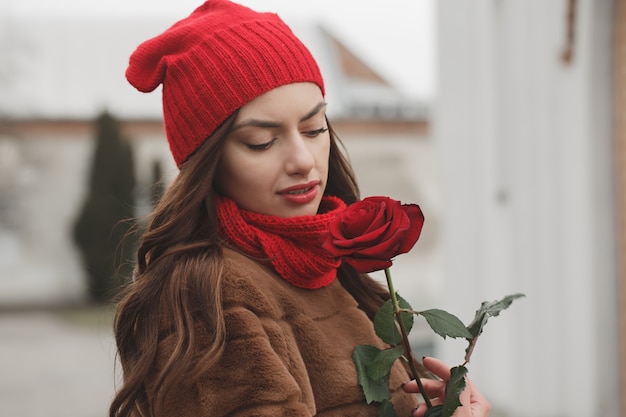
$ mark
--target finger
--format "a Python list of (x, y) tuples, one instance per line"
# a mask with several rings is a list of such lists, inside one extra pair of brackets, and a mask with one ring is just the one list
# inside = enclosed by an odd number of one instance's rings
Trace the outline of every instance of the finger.
[(461, 393), (459, 399), (463, 407), (457, 409), (453, 415), (455, 417), (467, 416), (478, 417), (487, 417), (491, 409), (491, 405), (490, 404), (475, 387), (466, 376), (466, 387)]
[(411, 415), (414, 417), (423, 417), (428, 409), (425, 403), (420, 403), (413, 411)]
[(472, 410), (474, 416), (488, 416), (491, 409), (491, 405), (483, 395), (479, 392), (468, 378), (466, 378), (467, 385), (465, 391), (467, 391), (469, 396), (469, 403)]
[(430, 357), (424, 357), (422, 362), (424, 366), (430, 371), (437, 376), (441, 378), (445, 381), (449, 380), (450, 376), (450, 367), (444, 362), (438, 359)]
[[(420, 379), (425, 392), (429, 397), (433, 396), (437, 396), (445, 392), (445, 382), (439, 380), (425, 379)], [(417, 381), (413, 380), (406, 383), (403, 386), (404, 391), (408, 393), (419, 393), (420, 391)]]

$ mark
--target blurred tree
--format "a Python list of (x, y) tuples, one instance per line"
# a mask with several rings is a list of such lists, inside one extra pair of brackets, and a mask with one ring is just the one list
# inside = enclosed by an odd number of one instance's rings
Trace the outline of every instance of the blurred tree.
[(165, 190), (165, 187), (163, 179), (162, 167), (160, 162), (158, 159), (154, 159), (152, 167), (152, 177), (151, 198), (151, 202), (152, 208), (156, 207), (159, 201)]
[(96, 138), (86, 199), (74, 227), (73, 233), (75, 242), (80, 250), (88, 279), (88, 290), (91, 301), (99, 303), (109, 302), (116, 296), (132, 270), (132, 260), (135, 247), (135, 236), (129, 232), (134, 231), (134, 193), (135, 181), (133, 156), (129, 143), (122, 138), (117, 121), (106, 110), (96, 119)]

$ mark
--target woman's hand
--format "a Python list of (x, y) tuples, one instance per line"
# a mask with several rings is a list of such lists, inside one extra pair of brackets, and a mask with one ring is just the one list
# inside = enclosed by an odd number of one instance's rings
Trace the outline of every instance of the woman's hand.
[[(434, 358), (426, 357), (423, 360), (423, 365), (435, 375), (441, 378), (441, 380), (425, 379), (421, 379), (422, 384), (426, 395), (430, 398), (432, 405), (442, 404), (445, 398), (445, 385), (450, 377), (450, 367), (443, 362)], [(457, 408), (452, 417), (488, 417), (491, 407), (489, 403), (475, 387), (470, 380), (466, 377), (466, 387), (460, 396), (460, 401), (462, 406)], [(423, 417), (427, 409), (426, 403), (420, 403), (413, 411), (412, 417)], [(414, 380), (405, 384), (403, 388), (408, 393), (416, 393), (420, 391), (417, 384)]]

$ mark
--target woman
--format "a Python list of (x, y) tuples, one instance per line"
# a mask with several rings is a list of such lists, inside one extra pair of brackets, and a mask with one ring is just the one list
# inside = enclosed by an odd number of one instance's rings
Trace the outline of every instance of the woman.
[[(324, 84), (317, 65), (307, 49), (275, 14), (259, 13), (226, 0), (210, 0), (162, 34), (140, 45), (131, 57), (126, 78), (139, 90), (147, 93), (162, 84), (164, 120), (169, 144), (180, 172), (156, 208), (140, 245), (134, 279), (117, 310), (115, 332), (124, 381), (111, 405), (110, 416), (376, 416), (377, 406), (367, 404), (358, 385), (351, 353), (358, 344), (383, 345), (374, 332), (371, 319), (389, 294), (373, 280), (326, 254), (318, 239), (338, 212), (359, 198), (354, 175), (325, 116)], [(401, 415), (423, 416), (425, 409), (410, 392), (417, 392), (415, 381), (409, 382), (406, 371), (397, 362), (391, 376), (392, 403)], [(489, 405), (469, 383), (464, 395), (464, 404), (454, 416), (486, 417)], [(428, 380), (424, 385), (436, 404), (443, 395), (444, 381)], [(445, 379), (448, 366), (428, 357), (423, 365)]]

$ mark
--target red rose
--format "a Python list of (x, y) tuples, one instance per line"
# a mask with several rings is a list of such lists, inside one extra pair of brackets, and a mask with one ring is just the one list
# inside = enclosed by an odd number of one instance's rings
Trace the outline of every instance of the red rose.
[(416, 243), (420, 235), (424, 220), (423, 214), (418, 205), (412, 204), (403, 205), (398, 201), (385, 197), (368, 197), (349, 206), (333, 220), (323, 245), (324, 249), (352, 266), (358, 271), (362, 273), (372, 272), (390, 267), (392, 263), (391, 259), (400, 254), (408, 252)]

